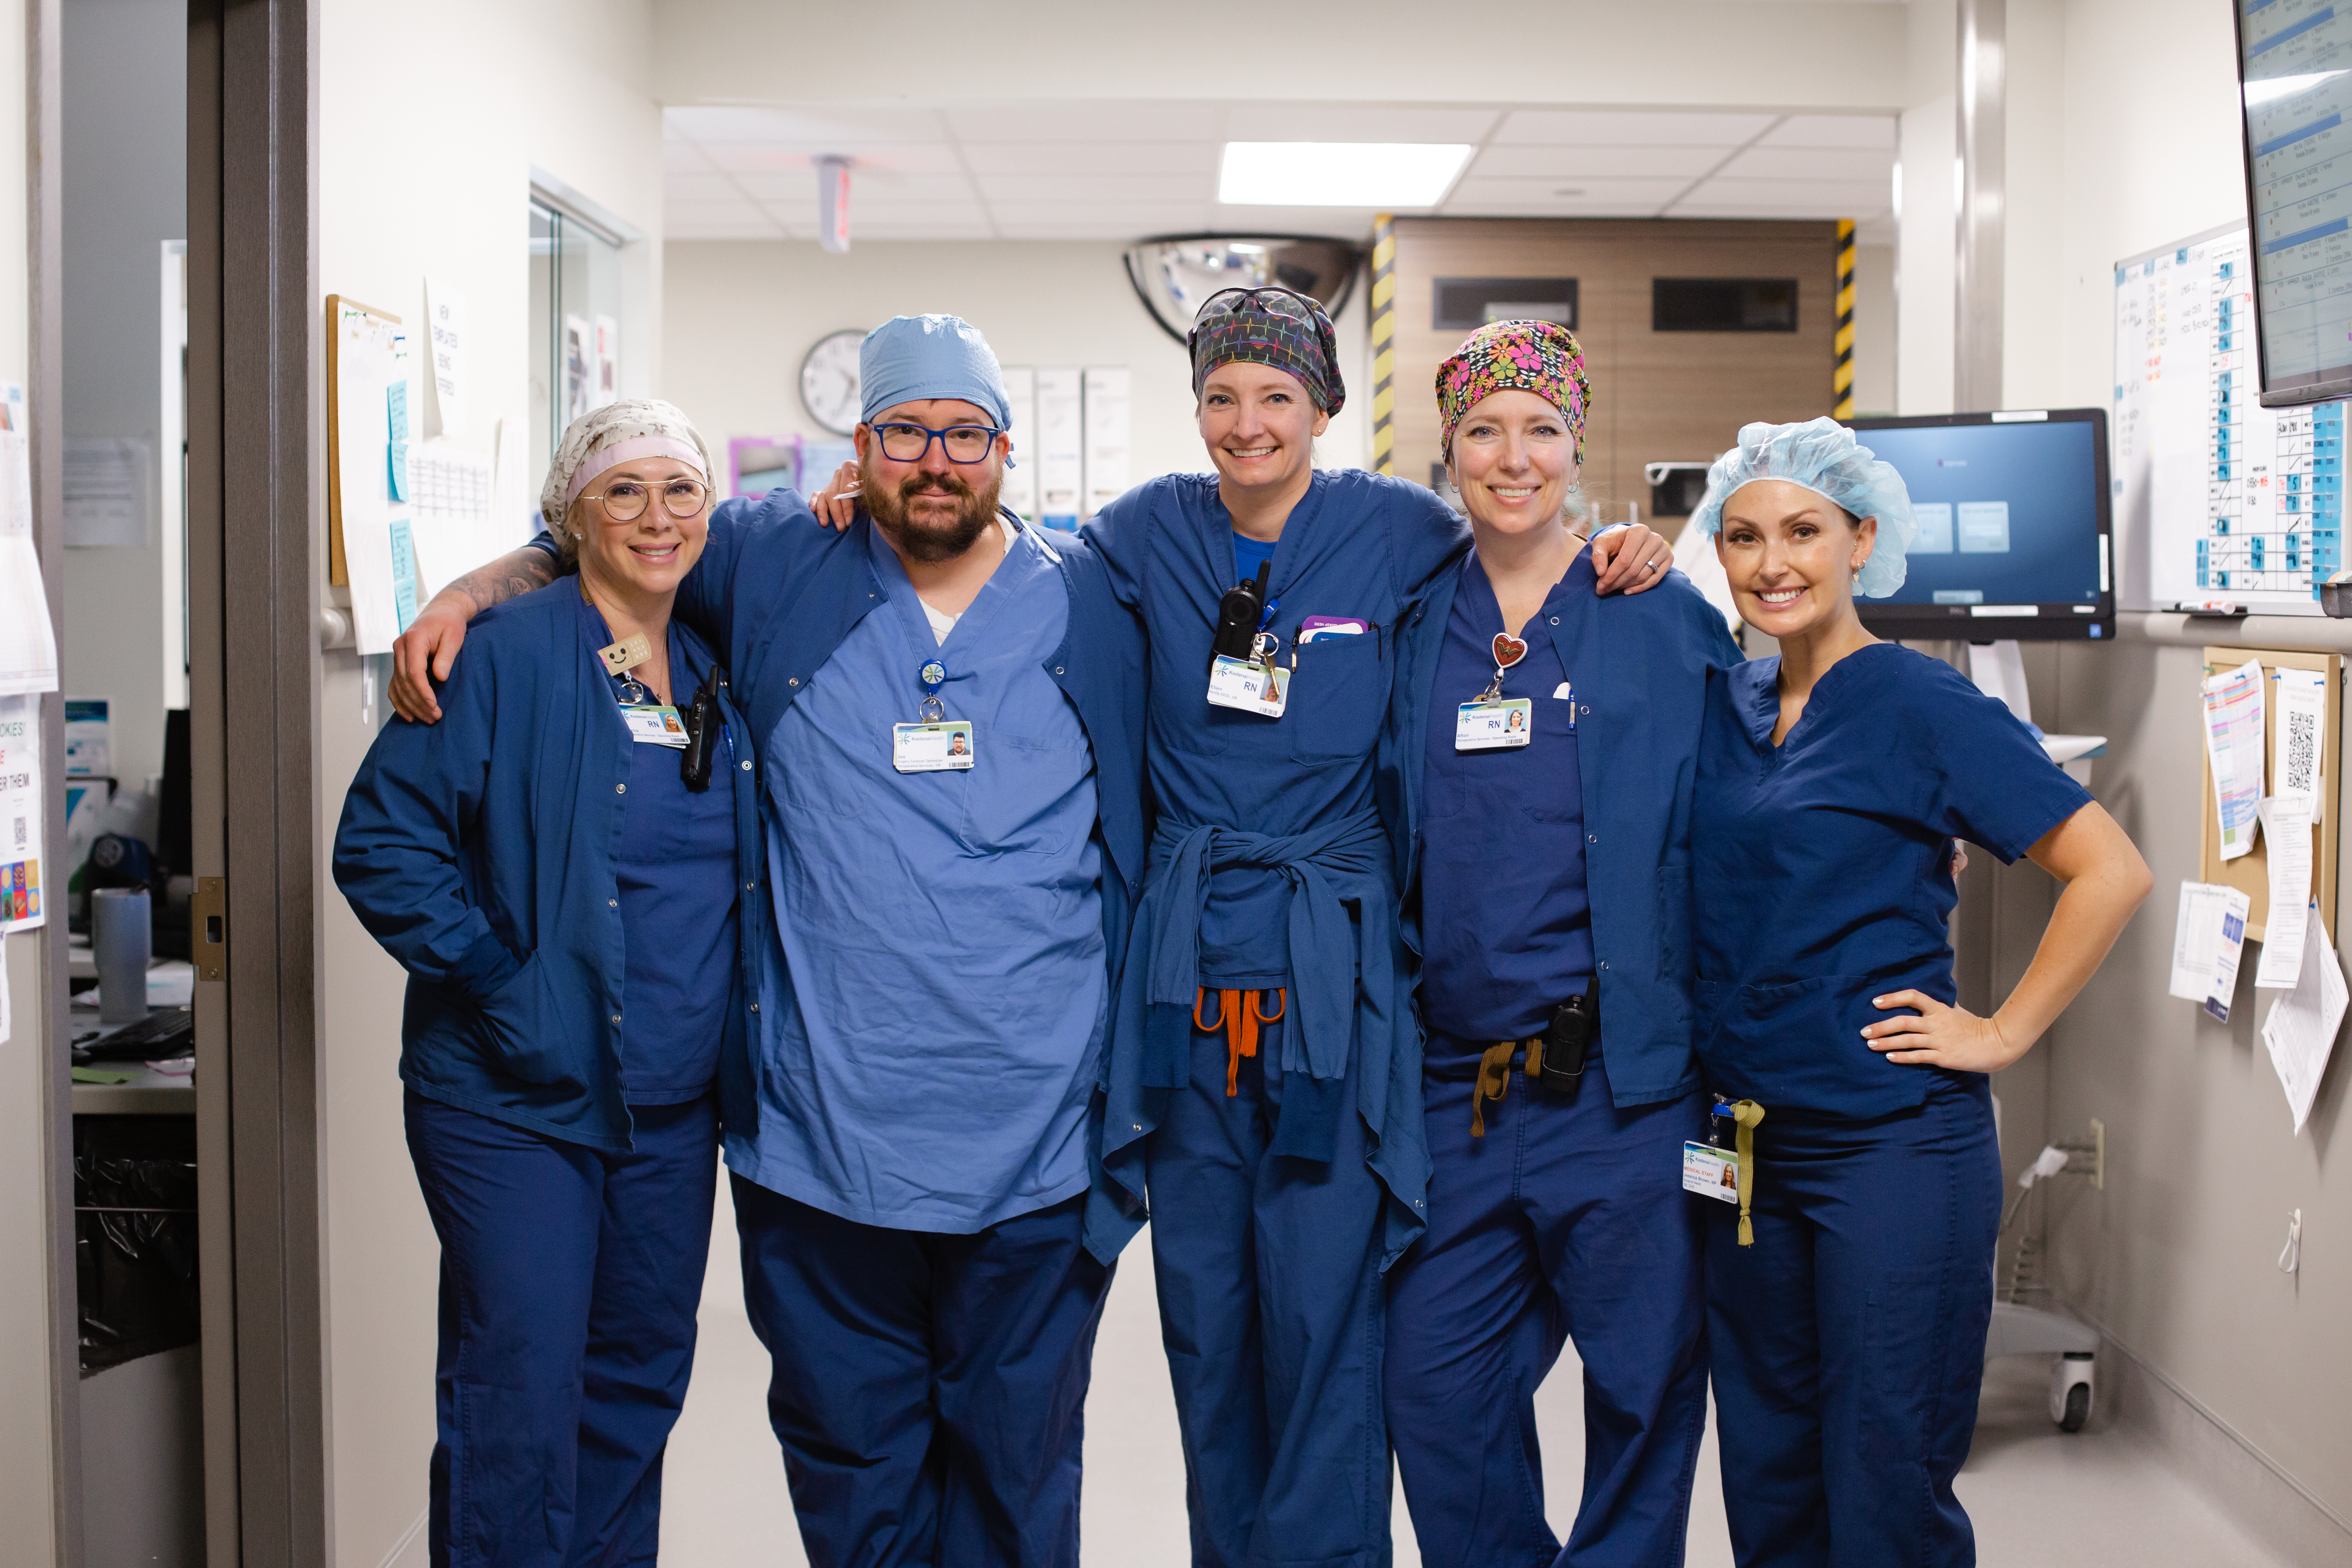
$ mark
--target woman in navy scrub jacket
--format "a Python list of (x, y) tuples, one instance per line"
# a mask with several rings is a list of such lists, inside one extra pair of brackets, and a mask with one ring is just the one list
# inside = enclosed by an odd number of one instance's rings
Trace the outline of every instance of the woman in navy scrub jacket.
[[(674, 406), (633, 400), (575, 420), (549, 474), (541, 511), (580, 571), (475, 619), (467, 657), (441, 692), (437, 728), (395, 720), (377, 738), (349, 792), (334, 855), (335, 879), (364, 925), (409, 972), (400, 1068), (409, 1148), (443, 1251), (430, 1546), (436, 1564), (652, 1564), (656, 1553), (662, 1452), (687, 1388), (713, 1214), (720, 1058), (743, 1059), (742, 956), (758, 939), (758, 840), (756, 774), (731, 749), (740, 727), (708, 648), (669, 617), (674, 591), (707, 539), (710, 465), (699, 437)], [(672, 728), (698, 710), (692, 746)]]
[[(1426, 488), (1359, 470), (1317, 471), (1312, 444), (1344, 401), (1332, 323), (1311, 299), (1270, 288), (1228, 290), (1203, 303), (1190, 338), (1198, 426), (1215, 472), (1154, 479), (1112, 502), (1082, 529), (1109, 567), (1115, 593), (1142, 614), (1149, 637), (1148, 768), (1158, 826), (1108, 1052), (1100, 1181), (1090, 1199), (1089, 1242), (1133, 1234), (1148, 1187), (1160, 1313), (1186, 1458), (1194, 1563), (1203, 1568), (1384, 1568), (1390, 1560), (1390, 1450), (1379, 1398), (1383, 1334), (1382, 1273), (1421, 1230), (1428, 1172), (1421, 1123), (1419, 1050), (1395, 930), (1395, 880), (1373, 777), (1403, 616), (1467, 544), (1462, 522)], [(1212, 645), (1224, 599), (1265, 568), (1267, 589), (1238, 630), (1245, 653), (1212, 690)], [(1612, 532), (1608, 588), (1660, 578), (1672, 553), (1654, 533)]]
[[(1706, 1105), (1692, 1049), (1689, 843), (1697, 747), (1709, 674), (1742, 660), (1721, 616), (1680, 574), (1643, 597), (1595, 598), (1579, 475), (1590, 391), (1576, 338), (1552, 322), (1505, 321), (1481, 328), (1439, 370), (1436, 386), (1449, 470), (1472, 520), (1475, 548), (1405, 619), (1392, 745), (1406, 942), (1421, 954), (1419, 1002), (1426, 1038), (1422, 1090), (1431, 1164), (1427, 1233), (1391, 1272), (1386, 1386), (1390, 1429), (1423, 1561), (1433, 1568), (1547, 1568), (1553, 1563), (1679, 1563), (1706, 1405), (1701, 1257), (1704, 1215), (1680, 1190), (1684, 1142), (1704, 1136)], [(1533, 1396), (1572, 1334), (1584, 1371), (1586, 1489), (1565, 1553), (1546, 1520)]]
[[(1902, 479), (1832, 420), (1749, 426), (1715, 466), (1695, 525), (1720, 532), (1716, 544), (1743, 617), (1779, 642), (1781, 653), (1710, 676), (1692, 848), (1697, 893), (1699, 1058), (1717, 1101), (1719, 1142), (1738, 1153), (1738, 1205), (1709, 1205), (1706, 1289), (1724, 1486), (1735, 1556), (1742, 1565), (1949, 1565), (1975, 1562), (1971, 1528), (1951, 1489), (1972, 1437), (1989, 1316), (2001, 1180), (1987, 1075), (2018, 1060), (2084, 985), (2149, 888), (2149, 872), (2122, 829), (2049, 759), (2024, 725), (1941, 662), (1874, 637), (1860, 625), (1853, 597), (1893, 593), (1916, 527)], [(1990, 1017), (1957, 1006), (1946, 925), (1958, 896), (1944, 868), (1952, 837), (2038, 864), (2065, 885), (2031, 967)]]

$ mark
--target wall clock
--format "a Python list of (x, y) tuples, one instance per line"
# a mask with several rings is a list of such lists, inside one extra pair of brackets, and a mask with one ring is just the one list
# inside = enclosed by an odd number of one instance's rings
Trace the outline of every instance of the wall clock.
[(844, 437), (853, 434), (861, 414), (859, 356), (865, 331), (852, 329), (833, 332), (818, 340), (806, 354), (799, 370), (800, 396), (810, 417), (824, 429)]

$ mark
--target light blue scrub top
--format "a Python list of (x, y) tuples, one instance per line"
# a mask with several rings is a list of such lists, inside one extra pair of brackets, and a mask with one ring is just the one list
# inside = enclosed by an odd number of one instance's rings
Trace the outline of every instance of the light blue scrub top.
[[(1068, 592), (1042, 544), (1026, 531), (941, 645), (896, 555), (877, 533), (871, 561), (890, 602), (861, 619), (815, 674), (769, 739), (765, 837), (777, 918), (765, 955), (758, 1132), (726, 1139), (729, 1168), (760, 1185), (860, 1224), (965, 1235), (1074, 1196), (1087, 1188), (1087, 1118), (1108, 998), (1092, 756), (1078, 714), (1043, 667), (1067, 632)], [(936, 657), (950, 673), (940, 697), (949, 718), (973, 722), (976, 765), (968, 771), (900, 774), (892, 764), (891, 725), (919, 719), (918, 669)], [(1022, 875), (1008, 876), (1003, 852), (1024, 855)]]

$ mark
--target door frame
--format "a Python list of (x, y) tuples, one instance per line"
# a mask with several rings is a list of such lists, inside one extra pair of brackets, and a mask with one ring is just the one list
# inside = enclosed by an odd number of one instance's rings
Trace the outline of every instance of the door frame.
[(323, 302), (318, 289), (318, 0), (190, 0), (188, 65), (188, 476), (192, 767), (196, 877), (225, 879), (223, 977), (195, 985), (208, 1557), (216, 1567), (289, 1568), (328, 1560), (328, 1444), (316, 990), (321, 962), (319, 776), (320, 538), (323, 516)]

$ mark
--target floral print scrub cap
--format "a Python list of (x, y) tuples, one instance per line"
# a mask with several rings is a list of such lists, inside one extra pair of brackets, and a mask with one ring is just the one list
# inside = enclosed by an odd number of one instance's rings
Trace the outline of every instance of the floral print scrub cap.
[(1569, 329), (1553, 322), (1520, 320), (1491, 322), (1471, 334), (1436, 373), (1436, 392), (1442, 425), (1442, 452), (1450, 459), (1451, 440), (1462, 418), (1483, 399), (1500, 390), (1526, 390), (1544, 398), (1564, 416), (1576, 440), (1576, 459), (1581, 464), (1585, 455), (1584, 430), (1591, 395), (1581, 347)]
[(1338, 413), (1344, 402), (1345, 389), (1338, 366), (1335, 326), (1316, 300), (1289, 289), (1269, 287), (1223, 290), (1203, 303), (1187, 339), (1193, 364), (1192, 387), (1197, 399), (1208, 375), (1220, 365), (1238, 362), (1265, 363), (1291, 374), (1302, 384), (1318, 408), (1328, 415)]
[(592, 410), (572, 421), (564, 433), (542, 489), (540, 511), (548, 529), (561, 535), (571, 503), (594, 478), (618, 464), (650, 457), (667, 457), (695, 466), (709, 483), (713, 468), (704, 442), (684, 412), (668, 402), (652, 399), (621, 399)]
[(1857, 443), (1853, 431), (1825, 416), (1807, 422), (1783, 424), (1750, 423), (1740, 429), (1738, 445), (1721, 455), (1710, 468), (1707, 489), (1689, 525), (1708, 535), (1721, 531), (1723, 507), (1741, 487), (1759, 479), (1784, 479), (1819, 494), (1856, 519), (1876, 518), (1878, 530), (1873, 553), (1855, 581), (1854, 591), (1864, 597), (1886, 597), (1901, 587), (1906, 575), (1907, 555), (1919, 531), (1906, 483), (1896, 469)]

